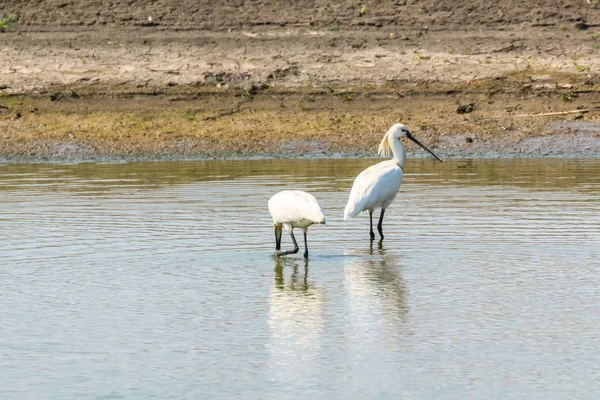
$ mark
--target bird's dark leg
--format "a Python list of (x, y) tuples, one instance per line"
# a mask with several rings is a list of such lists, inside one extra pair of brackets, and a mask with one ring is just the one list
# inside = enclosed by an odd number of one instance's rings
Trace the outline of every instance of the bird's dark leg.
[(299, 250), (299, 248), (292, 230), (290, 230), (290, 234), (294, 245), (294, 251), (293, 249), (292, 254), (294, 254), (298, 252)]
[(304, 258), (307, 259), (308, 259), (308, 253), (307, 236), (307, 231), (304, 231), (304, 243), (305, 247)]
[(290, 235), (292, 239), (294, 246), (294, 250), (283, 251), (279, 251), (278, 254), (279, 255), (296, 254), (299, 250), (295, 237), (292, 230), (290, 230)]
[(279, 228), (276, 224), (274, 228), (275, 232), (276, 246), (276, 251), (279, 251), (281, 248), (281, 242), (282, 230), (282, 226), (279, 226)]
[(379, 233), (381, 238), (382, 241), (384, 238), (382, 227), (383, 218), (384, 218), (385, 209), (382, 208), (379, 220), (377, 227)]
[(371, 240), (373, 240), (375, 239), (375, 235), (373, 231), (373, 222), (372, 217), (373, 211), (371, 210), (369, 211), (370, 223), (370, 236)]

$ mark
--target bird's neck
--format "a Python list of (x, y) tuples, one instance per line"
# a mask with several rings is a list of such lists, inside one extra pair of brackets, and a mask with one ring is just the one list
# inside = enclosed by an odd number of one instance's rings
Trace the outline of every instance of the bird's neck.
[(392, 140), (391, 146), (394, 156), (392, 160), (395, 163), (401, 168), (404, 168), (406, 159), (406, 153), (404, 147), (398, 138), (397, 140)]

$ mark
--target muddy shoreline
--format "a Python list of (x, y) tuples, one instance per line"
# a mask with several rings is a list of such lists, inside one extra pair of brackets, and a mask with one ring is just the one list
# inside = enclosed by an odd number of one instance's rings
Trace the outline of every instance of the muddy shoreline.
[[(563, 115), (535, 116), (538, 112), (553, 113), (565, 110), (564, 101), (553, 92), (528, 94), (464, 92), (452, 94), (423, 93), (406, 95), (393, 93), (345, 91), (341, 93), (263, 91), (252, 95), (231, 91), (218, 93), (174, 94), (81, 95), (72, 89), (45, 95), (21, 95), (2, 98), (6, 106), (1, 126), (6, 127), (0, 136), (1, 159), (5, 161), (37, 162), (52, 161), (80, 162), (87, 161), (229, 159), (248, 158), (363, 157), (375, 156), (377, 146), (390, 121), (404, 121), (416, 136), (444, 158), (537, 157), (600, 157), (600, 124), (598, 111), (587, 112), (589, 105), (597, 102), (595, 93), (580, 94), (568, 107), (578, 112)], [(408, 151), (416, 150), (409, 142)], [(418, 150), (413, 156), (423, 156)]]
[(0, 160), (29, 162), (280, 157), (341, 157), (374, 156), (381, 137), (393, 122), (403, 122), (424, 142), (444, 157), (600, 157), (600, 27), (591, 23), (600, 17), (599, 5), (572, 1), (532, 7), (509, 3), (493, 8), (470, 2), (422, 2), (398, 7), (385, 3), (357, 9), (350, 3), (304, 7), (302, 0), (293, 7), (242, 6), (232, 21), (226, 5), (204, 14), (195, 2), (181, 2), (181, 15), (143, 0), (135, 7), (76, 8), (77, 2), (3, 2), (4, 9), (20, 6), (19, 23), (0, 35), (5, 62), (0, 63)]
[[(16, 95), (1, 97), (0, 124), (0, 159), (7, 161), (43, 162), (48, 161), (70, 162), (168, 159), (172, 160), (273, 157), (357, 157), (374, 156), (380, 139), (392, 121), (402, 121), (425, 143), (444, 157), (480, 158), (499, 157), (600, 157), (600, 113), (595, 106), (600, 100), (596, 92), (580, 93), (567, 104), (558, 91), (504, 92), (490, 93), (488, 89), (452, 92), (418, 91), (412, 86), (413, 93), (402, 93), (402, 88), (346, 89), (328, 91), (264, 89), (254, 93), (239, 89), (187, 91), (177, 90), (155, 95), (134, 92), (97, 94), (95, 90), (87, 92), (85, 88), (64, 87), (41, 94)], [(408, 143), (409, 152), (415, 148)]]

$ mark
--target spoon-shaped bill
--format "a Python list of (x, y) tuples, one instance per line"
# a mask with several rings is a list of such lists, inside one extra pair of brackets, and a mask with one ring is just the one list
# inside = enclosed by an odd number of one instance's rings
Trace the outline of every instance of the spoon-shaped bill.
[(421, 147), (428, 152), (439, 161), (442, 162), (442, 160), (435, 154), (429, 149), (415, 138), (415, 137), (411, 135), (413, 134), (407, 133), (407, 138), (408, 138), (417, 144)]

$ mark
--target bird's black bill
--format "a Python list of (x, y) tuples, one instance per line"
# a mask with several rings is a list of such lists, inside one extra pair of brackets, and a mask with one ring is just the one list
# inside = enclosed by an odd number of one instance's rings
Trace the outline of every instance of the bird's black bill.
[(435, 154), (429, 149), (424, 145), (417, 140), (412, 134), (408, 133), (406, 134), (407, 138), (408, 138), (417, 144), (421, 147), (428, 152), (439, 161), (442, 162), (442, 160)]

